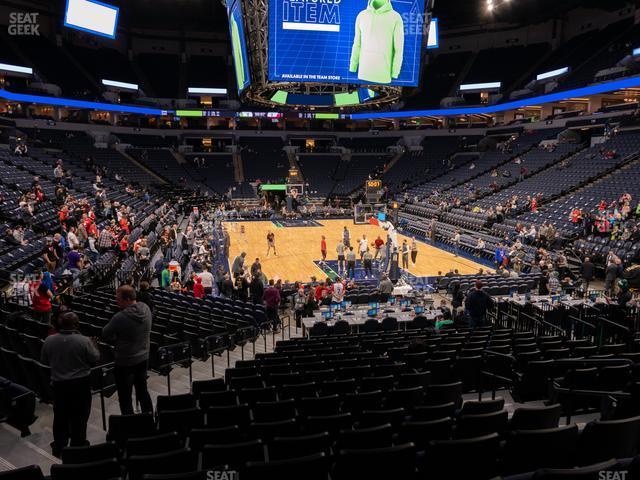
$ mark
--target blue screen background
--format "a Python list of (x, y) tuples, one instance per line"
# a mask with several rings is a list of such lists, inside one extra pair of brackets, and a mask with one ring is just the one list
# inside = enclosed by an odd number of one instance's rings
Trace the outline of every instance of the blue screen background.
[[(276, 81), (317, 82), (371, 84), (357, 79), (357, 72), (349, 72), (349, 65), (357, 15), (367, 7), (367, 0), (343, 0), (337, 5), (340, 11), (340, 32), (285, 30), (282, 26), (285, 7), (291, 0), (269, 0), (269, 80)], [(389, 85), (410, 86), (417, 86), (419, 82), (421, 51), (423, 43), (423, 29), (421, 24), (416, 24), (416, 19), (424, 19), (424, 0), (391, 0), (393, 9), (402, 16), (405, 27), (404, 52), (401, 72), (398, 78), (393, 80)], [(301, 76), (293, 79), (290, 75)], [(323, 78), (313, 78), (319, 75)], [(317, 2), (318, 7), (322, 2)]]
[[(241, 52), (243, 60), (244, 77), (245, 81), (239, 89), (239, 93), (249, 86), (251, 82), (250, 77), (249, 61), (248, 57), (242, 12), (240, 0), (232, 0), (227, 3), (227, 10), (229, 21), (230, 34), (232, 37), (231, 26), (231, 18), (233, 17), (238, 27), (241, 47)], [(236, 77), (236, 86), (238, 83)]]

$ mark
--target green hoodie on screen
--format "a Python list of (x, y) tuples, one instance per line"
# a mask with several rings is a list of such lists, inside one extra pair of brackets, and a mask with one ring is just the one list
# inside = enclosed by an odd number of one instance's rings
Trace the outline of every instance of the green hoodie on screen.
[(234, 60), (235, 70), (238, 86), (238, 90), (242, 89), (245, 83), (244, 66), (242, 51), (242, 46), (238, 26), (234, 15), (231, 15), (231, 28), (232, 52)]
[(359, 13), (356, 19), (355, 33), (350, 62), (350, 72), (358, 72), (358, 79), (378, 83), (390, 83), (391, 79), (399, 76), (402, 67), (404, 43), (404, 28), (403, 21), (399, 13), (392, 9), (391, 0), (369, 0), (368, 7)]

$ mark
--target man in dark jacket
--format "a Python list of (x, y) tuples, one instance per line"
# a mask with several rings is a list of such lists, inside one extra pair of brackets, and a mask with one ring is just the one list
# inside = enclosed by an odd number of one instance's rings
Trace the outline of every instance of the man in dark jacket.
[(469, 326), (473, 329), (484, 326), (486, 323), (486, 311), (493, 307), (494, 302), (488, 294), (482, 290), (483, 286), (482, 282), (478, 280), (475, 284), (475, 288), (468, 293), (466, 298), (465, 305), (466, 310), (469, 316)]
[(583, 282), (584, 288), (585, 293), (588, 292), (589, 284), (593, 281), (595, 272), (595, 265), (591, 262), (589, 257), (586, 257), (583, 262), (581, 266), (581, 278)]
[(252, 279), (250, 286), (250, 291), (252, 302), (255, 304), (261, 304), (263, 296), (264, 291), (264, 287), (261, 270), (257, 270)]
[(148, 281), (140, 281), (140, 288), (136, 296), (137, 301), (144, 303), (148, 306), (153, 313), (154, 309), (154, 305), (152, 297), (149, 291), (150, 286)]
[(135, 386), (136, 397), (140, 404), (143, 413), (153, 412), (153, 405), (147, 387), (147, 376), (152, 318), (152, 314), (149, 306), (141, 302), (137, 302), (135, 290), (130, 286), (126, 285), (118, 288), (116, 292), (116, 302), (121, 311), (115, 314), (110, 321), (103, 329), (103, 338), (115, 344), (115, 367), (114, 372), (121, 413), (125, 415), (134, 413), (132, 402), (132, 390)]
[(607, 293), (610, 297), (613, 297), (615, 293), (615, 285), (618, 274), (618, 265), (614, 261), (610, 260), (606, 267), (605, 274), (605, 289)]
[(280, 322), (278, 314), (278, 309), (281, 299), (280, 291), (275, 287), (273, 279), (270, 279), (268, 288), (264, 291), (263, 295), (263, 299), (266, 309), (266, 314), (268, 319), (272, 322), (274, 331), (278, 331), (278, 326)]
[(97, 363), (100, 355), (92, 340), (78, 332), (79, 320), (75, 313), (67, 312), (60, 316), (60, 333), (48, 337), (44, 343), (41, 354), (41, 359), (44, 364), (50, 366), (51, 372), (52, 387), (54, 392), (54, 407), (53, 434), (54, 440), (51, 445), (53, 455), (59, 458), (61, 450), (69, 444), (73, 447), (84, 446), (88, 444), (86, 440), (87, 423), (90, 416), (92, 399), (90, 377), (91, 367)]

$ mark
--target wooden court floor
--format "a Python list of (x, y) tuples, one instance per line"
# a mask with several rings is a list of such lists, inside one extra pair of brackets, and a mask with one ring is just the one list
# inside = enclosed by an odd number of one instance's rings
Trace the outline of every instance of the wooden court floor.
[[(296, 281), (308, 281), (312, 275), (320, 279), (325, 276), (313, 261), (321, 260), (320, 245), (322, 235), (326, 236), (328, 253), (327, 260), (337, 260), (336, 245), (342, 238), (343, 227), (347, 226), (350, 232), (351, 244), (355, 246), (355, 241), (365, 235), (370, 245), (379, 235), (386, 241), (386, 232), (380, 227), (369, 225), (355, 225), (352, 220), (318, 220), (322, 226), (278, 227), (271, 221), (225, 223), (230, 239), (229, 265), (240, 252), (247, 252), (245, 263), (249, 266), (259, 257), (264, 272), (268, 278)], [(422, 242), (418, 242), (419, 251), (416, 264), (410, 264), (409, 272), (416, 276), (437, 276), (439, 272), (445, 273), (452, 269), (458, 269), (461, 275), (477, 273), (480, 268), (488, 269), (484, 266), (462, 257), (456, 257), (450, 253)], [(266, 236), (270, 231), (274, 233), (277, 255), (266, 257), (267, 249)], [(399, 244), (406, 237), (398, 234)], [(241, 226), (244, 226), (244, 233), (241, 233)]]

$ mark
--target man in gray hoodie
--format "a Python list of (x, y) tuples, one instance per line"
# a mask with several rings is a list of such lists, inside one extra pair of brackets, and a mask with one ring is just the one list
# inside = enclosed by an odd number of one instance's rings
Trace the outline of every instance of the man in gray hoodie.
[(115, 314), (110, 321), (103, 329), (103, 337), (115, 345), (115, 368), (114, 373), (121, 411), (123, 415), (134, 413), (132, 402), (132, 390), (135, 386), (136, 396), (143, 413), (153, 412), (153, 405), (147, 387), (147, 375), (150, 341), (150, 332), (152, 324), (152, 314), (147, 304), (136, 301), (136, 291), (130, 286), (126, 285), (118, 288), (116, 292), (116, 302), (121, 311)]

